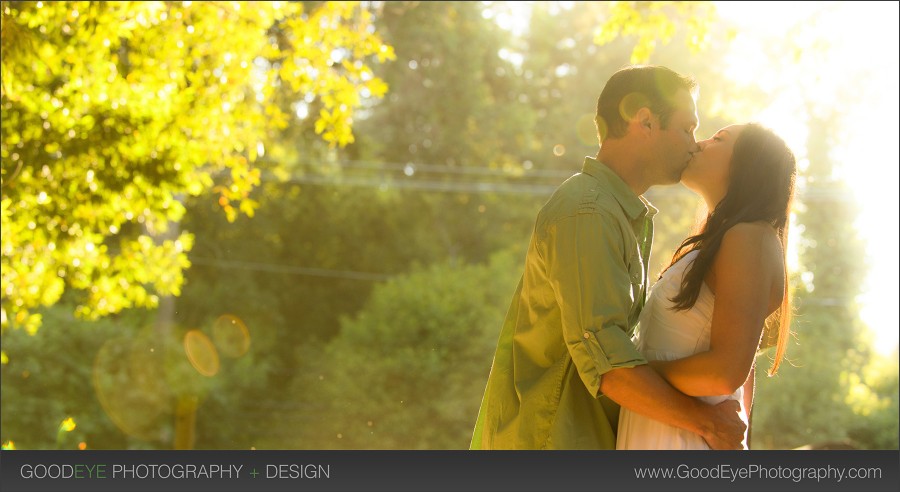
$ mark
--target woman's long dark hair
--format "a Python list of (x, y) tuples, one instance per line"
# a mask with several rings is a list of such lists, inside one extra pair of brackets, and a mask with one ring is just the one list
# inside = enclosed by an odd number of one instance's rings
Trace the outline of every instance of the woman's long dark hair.
[[(754, 123), (745, 126), (735, 141), (730, 166), (729, 186), (726, 195), (707, 216), (698, 233), (685, 239), (676, 251), (668, 268), (689, 252), (699, 250), (691, 266), (685, 273), (679, 293), (671, 299), (679, 310), (689, 309), (695, 304), (705, 277), (709, 271), (718, 252), (725, 233), (736, 224), (744, 222), (766, 221), (775, 228), (781, 242), (785, 274), (785, 290), (781, 307), (767, 320), (761, 343), (763, 347), (776, 346), (775, 358), (768, 374), (774, 376), (783, 357), (788, 337), (791, 316), (786, 257), (790, 209), (793, 200), (796, 175), (796, 159), (784, 141), (770, 130)], [(777, 333), (772, 332), (777, 326)]]

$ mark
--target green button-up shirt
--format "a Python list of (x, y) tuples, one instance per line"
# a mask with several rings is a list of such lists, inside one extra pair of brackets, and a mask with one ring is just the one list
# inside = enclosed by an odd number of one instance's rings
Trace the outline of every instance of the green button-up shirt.
[(648, 260), (653, 236), (652, 219), (657, 210), (631, 190), (621, 178), (603, 164), (587, 156), (582, 171), (564, 182), (539, 212), (525, 260), (525, 269), (503, 325), (470, 447), (474, 449), (614, 449), (619, 406), (599, 391), (601, 375), (615, 368), (632, 367), (647, 363), (630, 339), (646, 297)]

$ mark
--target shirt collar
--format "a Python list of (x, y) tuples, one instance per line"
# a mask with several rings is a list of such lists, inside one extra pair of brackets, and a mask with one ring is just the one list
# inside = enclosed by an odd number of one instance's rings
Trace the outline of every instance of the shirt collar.
[(593, 158), (588, 156), (584, 161), (582, 172), (606, 183), (613, 196), (618, 202), (629, 219), (633, 221), (644, 215), (649, 218), (655, 216), (658, 211), (651, 203), (642, 196), (636, 195), (624, 181), (613, 171), (603, 163)]

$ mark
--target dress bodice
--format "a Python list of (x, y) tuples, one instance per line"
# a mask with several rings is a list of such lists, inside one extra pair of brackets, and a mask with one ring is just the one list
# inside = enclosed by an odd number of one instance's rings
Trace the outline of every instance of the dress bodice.
[[(693, 251), (686, 254), (667, 270), (652, 289), (640, 316), (633, 340), (637, 347), (647, 360), (676, 360), (709, 350), (715, 296), (706, 285), (702, 284), (697, 300), (689, 310), (675, 310), (671, 300), (679, 291), (685, 273), (699, 252)], [(620, 416), (617, 440), (617, 449), (709, 449), (702, 437), (685, 430), (667, 425), (623, 408)], [(716, 404), (730, 398), (742, 402), (743, 390), (741, 386), (732, 395), (717, 395), (698, 397), (708, 404)], [(746, 413), (743, 408), (740, 413), (741, 418), (747, 421)]]
[(692, 308), (685, 310), (674, 310), (671, 299), (679, 292), (684, 274), (697, 255), (697, 251), (691, 251), (668, 269), (654, 286), (639, 319), (639, 324), (635, 334), (635, 342), (639, 350), (651, 360), (669, 360), (686, 357), (695, 353), (708, 350), (709, 345), (714, 296), (704, 282), (696, 302)]
[[(684, 275), (698, 254), (698, 249), (686, 254), (667, 270), (652, 289), (647, 302), (640, 316), (634, 339), (636, 346), (648, 360), (675, 360), (709, 350), (710, 344), (712, 317), (715, 297), (704, 281), (695, 304), (688, 310), (674, 310), (672, 299), (679, 292)], [(733, 395), (702, 398), (707, 402), (716, 403), (723, 401), (727, 397), (740, 400), (743, 392), (742, 388), (738, 389)]]

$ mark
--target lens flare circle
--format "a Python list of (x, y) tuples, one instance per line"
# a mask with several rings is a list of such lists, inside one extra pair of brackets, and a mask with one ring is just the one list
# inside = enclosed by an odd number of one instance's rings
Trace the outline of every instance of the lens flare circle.
[(173, 401), (172, 395), (166, 382), (164, 362), (160, 350), (153, 350), (158, 344), (153, 341), (152, 333), (146, 332), (135, 338), (118, 338), (109, 340), (102, 345), (94, 359), (91, 378), (95, 393), (101, 406), (112, 422), (125, 434), (145, 440), (160, 440), (163, 436), (167, 414), (171, 412)]
[(213, 324), (212, 329), (213, 339), (218, 350), (224, 355), (232, 358), (236, 358), (245, 354), (249, 349), (251, 340), (248, 329), (241, 319), (233, 315), (226, 314), (219, 317)]
[(185, 334), (183, 342), (185, 352), (190, 363), (201, 375), (211, 377), (218, 373), (220, 367), (218, 352), (208, 337), (203, 333), (198, 330), (190, 330)]

